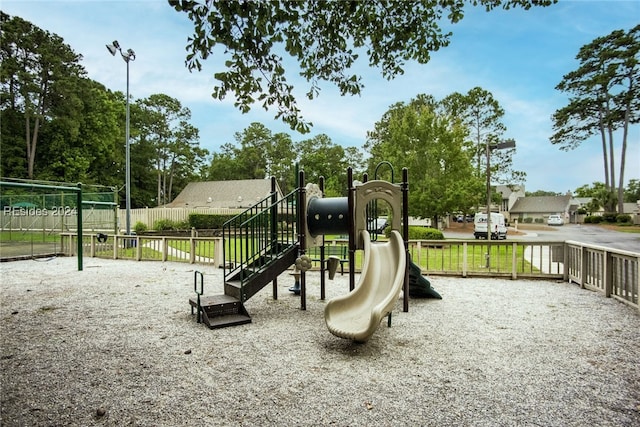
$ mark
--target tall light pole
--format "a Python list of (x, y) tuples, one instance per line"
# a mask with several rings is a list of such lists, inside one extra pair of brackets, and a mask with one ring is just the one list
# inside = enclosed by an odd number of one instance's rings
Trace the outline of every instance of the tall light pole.
[(486, 176), (486, 190), (487, 202), (486, 207), (487, 223), (487, 244), (486, 267), (488, 270), (490, 267), (490, 254), (491, 230), (491, 208), (490, 210), (491, 202), (491, 178), (490, 159), (490, 155), (493, 150), (497, 150), (511, 148), (515, 148), (515, 140), (511, 139), (508, 139), (495, 144), (490, 144), (489, 140), (487, 141), (486, 148), (486, 165), (487, 169)]
[(114, 57), (118, 51), (122, 58), (126, 63), (126, 118), (125, 141), (125, 153), (126, 173), (125, 182), (126, 226), (126, 235), (131, 235), (131, 219), (130, 214), (131, 200), (130, 165), (130, 143), (129, 139), (130, 133), (130, 120), (129, 97), (129, 63), (135, 60), (135, 52), (131, 49), (129, 49), (125, 52), (123, 52), (117, 40), (113, 40), (112, 44), (107, 44), (106, 47)]

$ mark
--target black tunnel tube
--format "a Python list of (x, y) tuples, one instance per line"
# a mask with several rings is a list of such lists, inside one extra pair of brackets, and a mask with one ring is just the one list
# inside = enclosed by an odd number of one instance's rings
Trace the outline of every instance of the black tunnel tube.
[(341, 197), (337, 198), (313, 198), (308, 202), (307, 209), (307, 226), (310, 233), (313, 237), (329, 234), (346, 234), (348, 231), (348, 201), (347, 197)]

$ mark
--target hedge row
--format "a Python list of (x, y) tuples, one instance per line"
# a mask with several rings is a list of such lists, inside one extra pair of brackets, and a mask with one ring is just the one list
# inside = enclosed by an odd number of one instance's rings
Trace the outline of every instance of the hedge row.
[(596, 215), (586, 216), (584, 219), (584, 223), (591, 224), (597, 224), (603, 222), (607, 223), (630, 224), (631, 222), (631, 216), (627, 214), (605, 213), (600, 216)]
[(221, 229), (224, 223), (236, 215), (221, 215), (201, 214), (193, 213), (189, 215), (188, 222), (189, 228), (202, 229)]
[[(442, 232), (436, 229), (428, 227), (416, 226), (409, 226), (409, 240), (444, 240), (444, 236)], [(385, 234), (388, 238), (391, 231), (391, 227), (385, 227)]]

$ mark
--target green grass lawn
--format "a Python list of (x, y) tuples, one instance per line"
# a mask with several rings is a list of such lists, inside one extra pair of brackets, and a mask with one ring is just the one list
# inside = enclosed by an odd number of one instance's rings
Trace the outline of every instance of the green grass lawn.
[[(413, 262), (425, 270), (434, 271), (461, 271), (463, 264), (463, 243), (448, 244), (446, 239), (432, 247), (423, 247), (418, 257), (418, 251), (414, 248), (410, 248)], [(1, 231), (0, 236), (0, 241), (32, 242), (45, 242), (58, 243), (60, 238), (58, 232)], [(513, 245), (491, 245), (491, 270), (511, 271)], [(486, 244), (467, 246), (467, 271), (482, 271), (486, 266)], [(244, 253), (257, 245), (256, 241), (248, 243), (246, 239), (238, 239), (232, 242), (226, 242), (227, 258), (233, 258), (234, 251), (240, 250), (240, 244)], [(536, 271), (523, 257), (524, 246), (516, 246), (516, 273)], [(205, 243), (199, 242), (196, 246), (196, 256), (214, 258), (215, 243)], [(186, 240), (169, 240), (168, 246), (189, 254), (191, 247), (190, 242)], [(161, 251), (146, 247), (141, 247), (142, 259), (154, 260), (162, 258)], [(118, 258), (136, 259), (136, 248), (122, 248), (118, 249)], [(343, 240), (339, 244), (348, 244), (345, 240), (345, 235), (324, 236), (326, 241), (337, 240)], [(362, 267), (363, 251), (356, 251), (356, 268)], [(112, 246), (108, 249), (96, 254), (99, 256), (112, 256)], [(169, 256), (168, 259), (174, 261), (185, 261), (185, 258)], [(627, 229), (631, 232), (640, 227), (617, 227), (621, 229)], [(384, 236), (378, 236), (379, 241), (385, 241)]]
[[(429, 270), (452, 271), (462, 271), (464, 260), (463, 244), (447, 244), (445, 239), (442, 245), (438, 245), (438, 247), (422, 248), (419, 258), (417, 249), (412, 250), (412, 258), (413, 262), (425, 269)], [(513, 245), (494, 245), (490, 245), (490, 265), (492, 270), (511, 271), (512, 267), (513, 251)], [(467, 245), (467, 271), (481, 271), (486, 268), (487, 260), (487, 245)], [(520, 245), (516, 247), (516, 272), (519, 273), (538, 271), (530, 265), (524, 258), (524, 247)]]
[(34, 242), (51, 243), (60, 242), (59, 231), (50, 232), (52, 231), (37, 231), (39, 232), (27, 231), (13, 230), (11, 231), (0, 231), (0, 241), (5, 242)]

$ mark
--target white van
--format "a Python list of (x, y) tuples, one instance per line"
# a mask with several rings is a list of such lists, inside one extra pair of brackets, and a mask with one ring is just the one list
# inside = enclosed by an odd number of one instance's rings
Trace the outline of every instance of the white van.
[[(497, 213), (491, 213), (490, 228), (491, 226), (491, 239), (493, 240), (506, 239), (507, 233), (507, 229), (504, 215)], [(484, 213), (476, 213), (474, 220), (474, 237), (477, 239), (482, 238), (487, 239), (487, 215)]]

